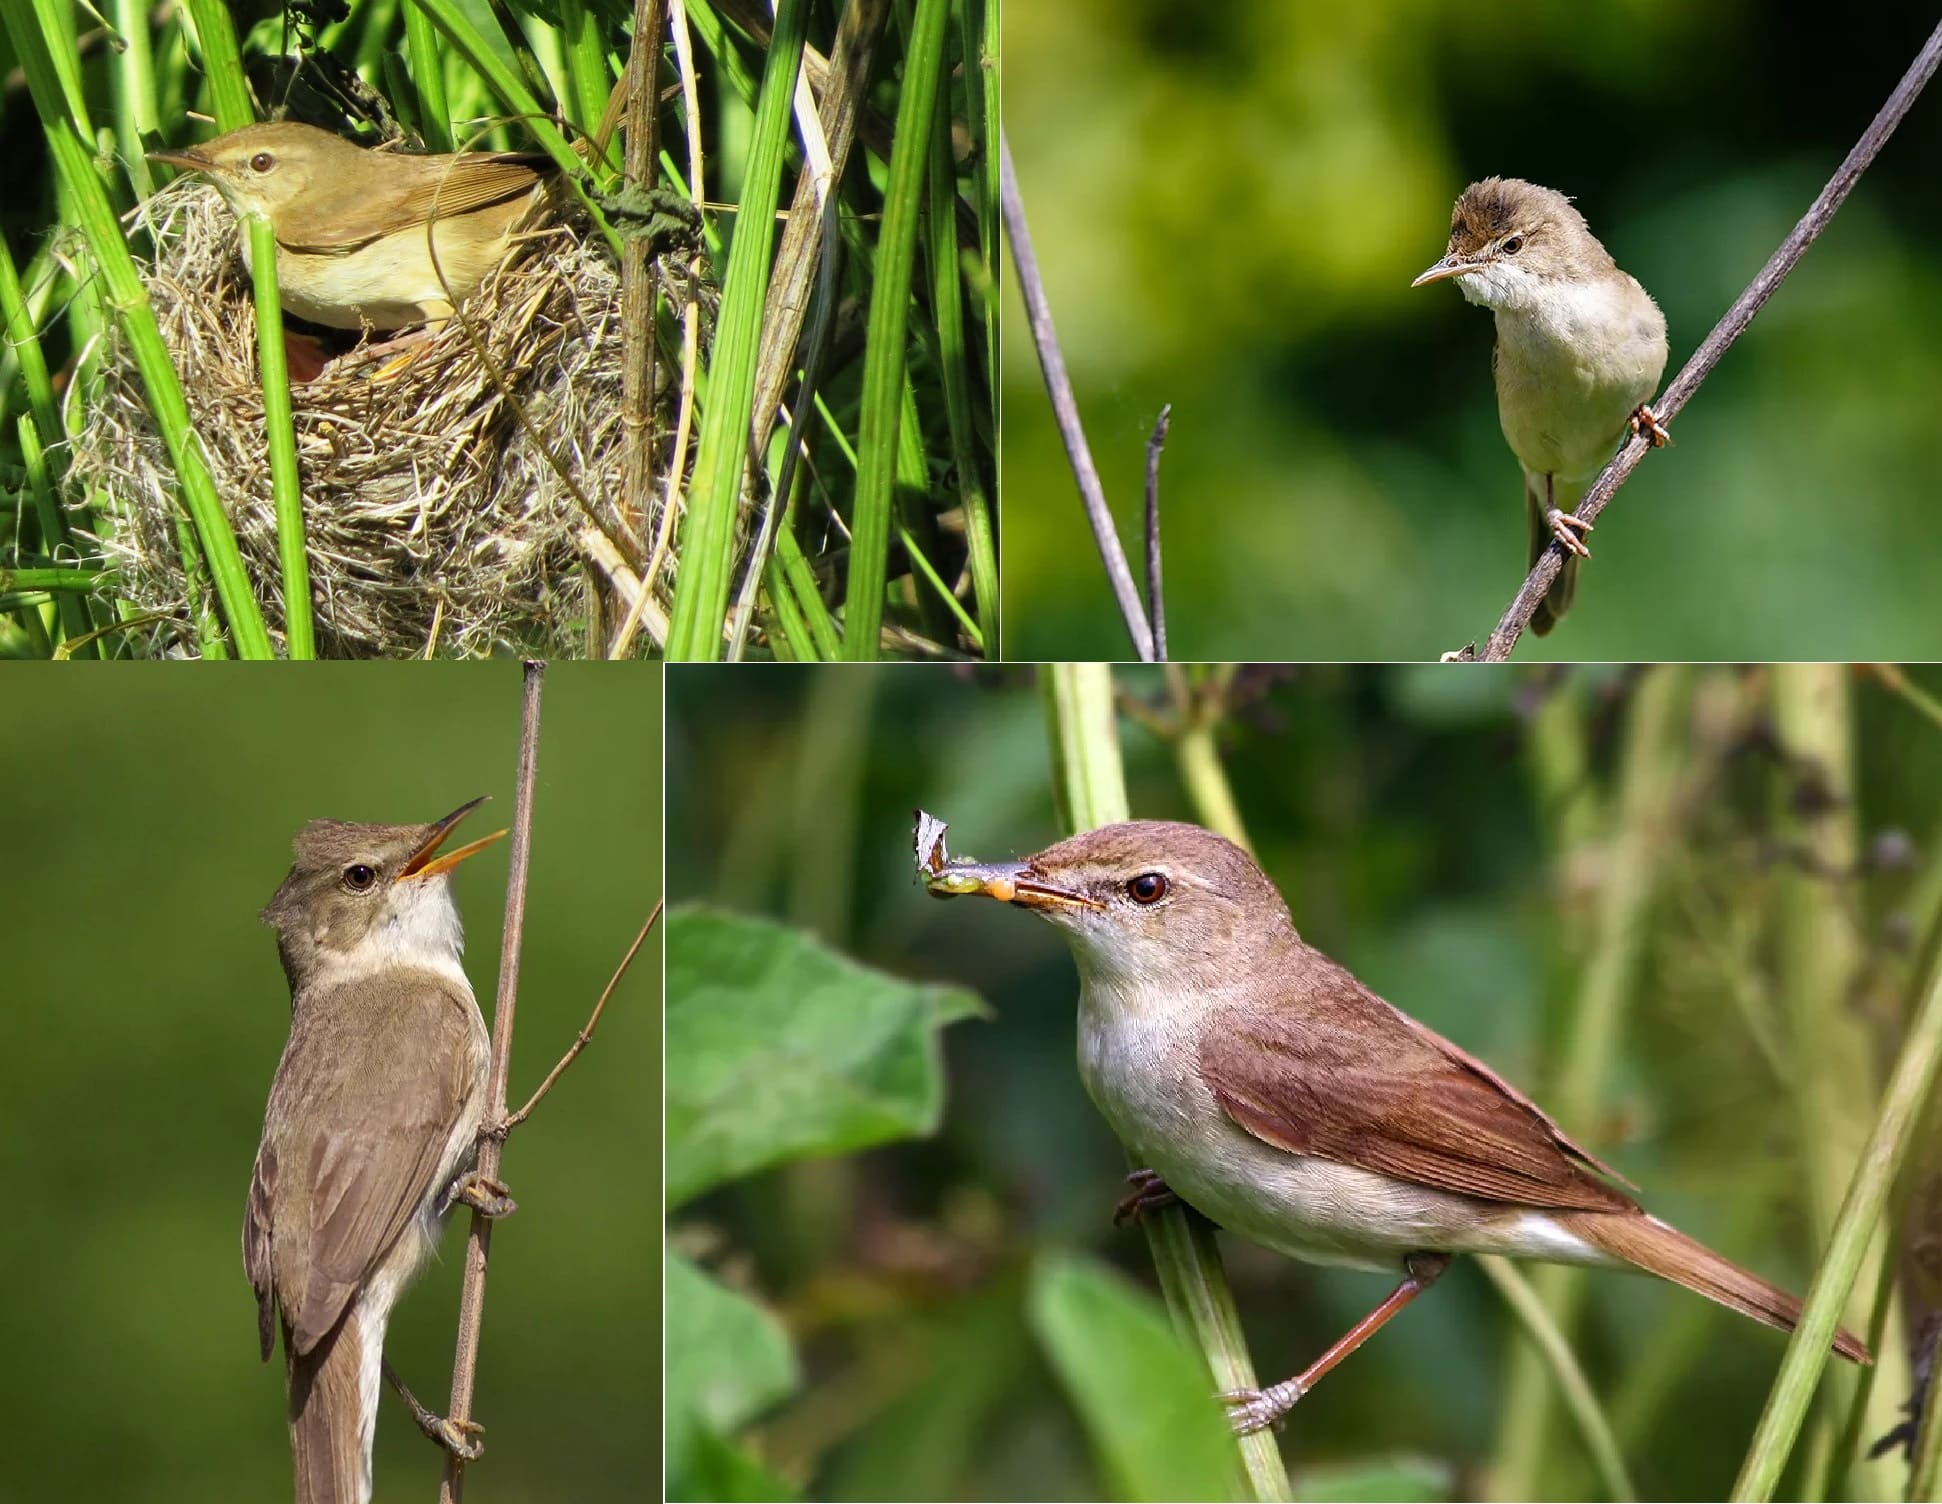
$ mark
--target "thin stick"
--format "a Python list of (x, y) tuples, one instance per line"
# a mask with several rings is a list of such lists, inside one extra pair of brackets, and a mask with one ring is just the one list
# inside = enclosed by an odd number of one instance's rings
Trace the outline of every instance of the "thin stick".
[[(1940, 23), (1869, 127), (1802, 218), (1652, 407), (1660, 423), (1669, 425), (1825, 228), (1942, 62), (1942, 27)], [(1481, 661), (1507, 660), (1563, 564), (1563, 547), (1554, 541), (1541, 555), (1488, 640)], [(1628, 438), (1590, 487), (1575, 514), (1587, 522), (1593, 521), (1651, 446), (1648, 438), (1635, 434)]]
[[(647, 239), (636, 236), (625, 242), (622, 263), (624, 477), (621, 506), (622, 522), (638, 546), (644, 548), (658, 434), (655, 403), (657, 380), (656, 287), (649, 275)], [(665, 0), (636, 0), (634, 34), (628, 65), (626, 180), (641, 188), (652, 187), (658, 177), (658, 94), (661, 39), (665, 18)]]
[(1029, 234), (1006, 133), (1000, 130), (1001, 206), (1029, 325), (1055, 415), (1101, 558), (1130, 638), (1141, 661), (1155, 661), (1154, 634), (1148, 622), (1083, 432), (1074, 394), (1057, 339), (1041, 275)]
[(1147, 586), (1147, 614), (1153, 634), (1154, 661), (1164, 662), (1168, 660), (1162, 585), (1161, 536), (1159, 521), (1159, 463), (1170, 425), (1171, 403), (1163, 406), (1148, 441), (1147, 449), (1145, 535)]
[[(528, 659), (524, 665), (522, 724), (501, 958), (492, 1030), (492, 1048), (484, 1122), (497, 1125), (504, 1119), (528, 876), (537, 745), (540, 727), (540, 699), (545, 663)], [(473, 1209), (466, 1252), (448, 1418), (458, 1427), (470, 1420), (478, 1356), (492, 1220)], [(476, 1174), (483, 1180), (496, 1180), (500, 1173), (504, 1137), (495, 1131), (481, 1134)], [(462, 1497), (465, 1462), (448, 1453), (440, 1490), (440, 1504), (457, 1504)]]
[(599, 997), (586, 1024), (566, 1052), (522, 1107), (504, 1118), (497, 1136), (502, 1139), (527, 1118), (558, 1079), (591, 1041), (608, 1000), (625, 974), (662, 912), (664, 901), (657, 899), (651, 911)]

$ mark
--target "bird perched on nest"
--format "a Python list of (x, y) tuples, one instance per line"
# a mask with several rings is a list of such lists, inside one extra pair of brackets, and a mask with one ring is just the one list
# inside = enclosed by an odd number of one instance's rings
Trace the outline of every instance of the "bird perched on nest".
[(368, 149), (316, 127), (287, 121), (245, 126), (194, 148), (152, 152), (149, 159), (206, 175), (240, 218), (263, 214), (274, 228), (280, 301), (286, 312), (329, 328), (387, 331), (447, 320), (506, 255), (516, 231), (553, 176), (551, 160), (532, 153), (411, 154)]
[(1638, 281), (1620, 269), (1564, 194), (1523, 180), (1492, 177), (1471, 184), (1455, 202), (1447, 253), (1410, 285), (1455, 278), (1465, 299), (1495, 311), (1497, 340), (1493, 361), (1502, 429), (1523, 470), (1532, 566), (1554, 538), (1566, 551), (1563, 567), (1530, 621), (1536, 634), (1548, 633), (1572, 602), (1579, 559), (1591, 556), (1580, 534), (1592, 528), (1574, 510), (1628, 428), (1649, 434), (1656, 447), (1668, 440), (1646, 403), (1656, 390), (1669, 352), (1665, 318)]

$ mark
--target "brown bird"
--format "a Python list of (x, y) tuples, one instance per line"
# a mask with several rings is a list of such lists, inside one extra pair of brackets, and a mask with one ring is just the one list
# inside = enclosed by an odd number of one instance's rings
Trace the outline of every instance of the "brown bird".
[[(1225, 1396), (1238, 1431), (1270, 1426), (1316, 1382), (1440, 1275), (1453, 1254), (1473, 1252), (1653, 1273), (1767, 1325), (1790, 1330), (1801, 1314), (1798, 1300), (1644, 1211), (1611, 1171), (1491, 1068), (1384, 1001), (1301, 938), (1280, 895), (1246, 852), (1195, 825), (1142, 821), (1097, 828), (1015, 864), (925, 863), (933, 892), (985, 894), (1032, 910), (1063, 929), (1079, 968), (1079, 1071), (1095, 1103), (1140, 1165), (1123, 1213), (1178, 1198), (1239, 1235), (1302, 1261), (1401, 1272), (1403, 1281), (1381, 1305), (1295, 1379)], [(1842, 1357), (1869, 1362), (1864, 1344), (1843, 1330), (1833, 1344)]]
[[(462, 963), (462, 925), (450, 892), (449, 871), (504, 831), (438, 856), (437, 852), (478, 799), (431, 824), (393, 825), (314, 821), (295, 837), (295, 863), (261, 917), (274, 926), (293, 1000), (290, 1034), (272, 1085), (241, 1234), (244, 1269), (257, 1297), (262, 1357), (269, 1359), (281, 1326), (289, 1389), (289, 1423), (298, 1504), (360, 1504), (371, 1495), (371, 1461), (385, 1330), (393, 1304), (434, 1251), (444, 1216), (456, 1200), (498, 1216), (512, 1209), (502, 1190), (471, 1175), (484, 1103), (489, 1041)], [(452, 1424), (421, 1415), (421, 1424), (455, 1449), (469, 1444)]]
[[(245, 126), (194, 148), (149, 153), (149, 159), (207, 175), (239, 217), (265, 215), (274, 227), (280, 300), (285, 311), (318, 324), (341, 329), (393, 330), (448, 319), (500, 262), (554, 172), (545, 156), (515, 153), (414, 154), (367, 149), (324, 130), (292, 121)], [(244, 236), (244, 262), (250, 263), (250, 241)]]
[(1498, 333), (1492, 361), (1503, 433), (1523, 469), (1530, 565), (1556, 540), (1566, 552), (1561, 571), (1531, 618), (1532, 631), (1545, 635), (1568, 608), (1574, 596), (1579, 559), (1591, 556), (1581, 536), (1592, 528), (1574, 511), (1630, 426), (1663, 445), (1667, 437), (1648, 406), (1669, 355), (1665, 318), (1638, 281), (1619, 268), (1566, 195), (1519, 179), (1488, 178), (1470, 185), (1455, 202), (1446, 254), (1411, 284), (1454, 278), (1466, 300), (1493, 309)]

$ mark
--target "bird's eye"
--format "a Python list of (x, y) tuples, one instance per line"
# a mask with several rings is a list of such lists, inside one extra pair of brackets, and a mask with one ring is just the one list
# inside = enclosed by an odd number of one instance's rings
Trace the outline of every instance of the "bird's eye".
[(1162, 873), (1148, 872), (1135, 877), (1126, 884), (1126, 892), (1133, 901), (1142, 905), (1151, 905), (1157, 903), (1167, 895), (1170, 885), (1168, 880)]
[(1502, 253), (1509, 255), (1515, 255), (1522, 249), (1524, 242), (1524, 237), (1518, 234), (1514, 234), (1505, 239), (1501, 245)]
[(257, 152), (250, 160), (250, 166), (252, 170), (260, 174), (270, 172), (275, 165), (275, 157), (270, 152)]
[(342, 880), (346, 889), (354, 893), (361, 893), (369, 891), (376, 881), (376, 871), (369, 865), (358, 863), (347, 866), (344, 870)]

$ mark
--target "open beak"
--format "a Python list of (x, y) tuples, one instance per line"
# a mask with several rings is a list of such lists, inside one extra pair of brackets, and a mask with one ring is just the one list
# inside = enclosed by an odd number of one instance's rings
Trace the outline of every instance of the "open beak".
[(1414, 288), (1436, 281), (1454, 278), (1480, 270), (1483, 265), (1481, 261), (1461, 258), (1449, 255), (1427, 269), (1413, 280), (1410, 286)]
[(438, 855), (440, 847), (465, 816), (487, 800), (485, 795), (463, 805), (436, 823), (423, 843), (413, 852), (399, 872), (399, 880), (430, 877), (450, 871), (467, 858), (495, 842), (508, 833), (504, 829), (455, 849), (443, 855)]
[(177, 150), (164, 150), (145, 153), (147, 160), (173, 166), (183, 171), (204, 172), (211, 170), (215, 165), (213, 160), (190, 149)]

